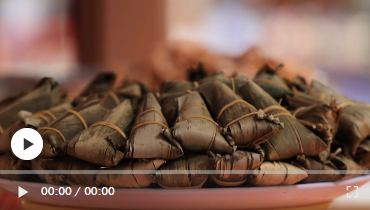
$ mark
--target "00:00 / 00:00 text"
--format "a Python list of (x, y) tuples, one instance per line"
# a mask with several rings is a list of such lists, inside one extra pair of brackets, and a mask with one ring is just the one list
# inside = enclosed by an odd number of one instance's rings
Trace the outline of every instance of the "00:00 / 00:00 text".
[[(44, 195), (72, 195), (73, 191), (71, 187), (61, 187), (57, 188), (51, 187), (42, 187), (41, 190), (41, 194)], [(113, 195), (115, 194), (115, 190), (114, 187), (104, 187), (100, 188), (94, 187), (85, 187), (84, 190), (84, 194), (87, 195)], [(80, 189), (81, 188), (79, 188), (75, 195), (75, 197)]]

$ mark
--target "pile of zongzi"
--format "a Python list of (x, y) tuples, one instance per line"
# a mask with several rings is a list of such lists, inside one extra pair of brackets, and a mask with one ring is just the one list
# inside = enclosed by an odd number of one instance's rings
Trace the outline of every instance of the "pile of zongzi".
[[(114, 88), (116, 74), (109, 72), (101, 73), (87, 85), (85, 89), (76, 97), (71, 99), (60, 85), (52, 78), (44, 78), (32, 90), (9, 97), (0, 102), (0, 170), (48, 170), (57, 172), (35, 176), (20, 174), (0, 174), (2, 178), (17, 180), (30, 180), (58, 184), (85, 186), (105, 186), (135, 188), (160, 186), (164, 188), (175, 189), (221, 186), (257, 186), (336, 181), (368, 173), (370, 166), (370, 104), (355, 101), (316, 81), (309, 84), (301, 77), (291, 80), (280, 76), (279, 70), (283, 65), (273, 68), (267, 65), (263, 66), (253, 80), (244, 75), (234, 75), (228, 78), (222, 71), (210, 76), (200, 64), (189, 73), (189, 81), (173, 81), (162, 84), (160, 90), (151, 90), (140, 82), (126, 78), (118, 88)], [(10, 146), (12, 135), (21, 128), (32, 128), (38, 131), (42, 137), (44, 147), (38, 158), (30, 161), (20, 160), (12, 154)], [(86, 170), (93, 173), (82, 173)]]

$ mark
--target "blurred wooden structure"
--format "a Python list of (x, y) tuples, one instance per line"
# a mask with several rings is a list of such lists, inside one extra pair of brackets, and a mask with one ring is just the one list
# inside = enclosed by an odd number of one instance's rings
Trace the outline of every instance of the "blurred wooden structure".
[(128, 60), (135, 61), (148, 55), (156, 43), (160, 43), (165, 40), (166, 32), (166, 0), (160, 0), (153, 1), (147, 0), (107, 0), (101, 1), (77, 0), (76, 3), (75, 13), (77, 21), (77, 35), (80, 46), (79, 59), (82, 64), (89, 66), (104, 65), (101, 67), (110, 69), (113, 68), (116, 70), (123, 68)]

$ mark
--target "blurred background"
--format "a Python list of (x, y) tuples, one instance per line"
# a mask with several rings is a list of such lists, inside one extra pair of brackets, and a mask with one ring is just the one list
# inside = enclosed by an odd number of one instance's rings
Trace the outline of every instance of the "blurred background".
[(242, 73), (252, 77), (264, 63), (284, 63), (284, 72), (292, 77), (298, 74), (310, 79), (318, 79), (357, 100), (370, 102), (370, 95), (366, 92), (370, 87), (370, 38), (370, 1), (364, 0), (247, 0), (189, 0), (185, 1), (171, 0), (62, 0), (55, 1), (44, 0), (0, 0), (0, 98), (23, 89), (28, 89), (42, 76), (53, 76), (73, 93), (81, 89), (98, 71), (109, 70), (117, 72), (121, 78), (128, 76), (142, 81), (156, 88), (160, 82), (186, 78), (186, 70), (201, 60), (209, 71), (224, 70), (227, 74)]

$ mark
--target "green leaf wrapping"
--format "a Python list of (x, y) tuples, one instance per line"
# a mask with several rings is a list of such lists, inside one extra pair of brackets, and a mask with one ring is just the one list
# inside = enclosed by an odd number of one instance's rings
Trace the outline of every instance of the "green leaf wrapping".
[(125, 149), (126, 156), (129, 158), (158, 158), (167, 160), (177, 158), (183, 155), (182, 149), (177, 143), (173, 141), (171, 143), (172, 138), (168, 139), (161, 131), (163, 129), (168, 129), (168, 125), (165, 118), (162, 114), (160, 105), (155, 97), (152, 93), (148, 93), (144, 98), (138, 110), (138, 115), (131, 129), (130, 136), (127, 142)]
[[(63, 144), (63, 150), (69, 155), (91, 163), (103, 166), (116, 166), (124, 159), (125, 155), (121, 150), (125, 146), (129, 133), (132, 124), (134, 119), (134, 114), (131, 105), (130, 100), (126, 100), (116, 107), (106, 116), (105, 116), (103, 121), (98, 122), (84, 130), (74, 137)], [(92, 113), (91, 115), (96, 115), (96, 113)], [(114, 129), (110, 126), (116, 127)]]
[(265, 150), (267, 160), (282, 160), (289, 159), (301, 154), (312, 156), (318, 154), (326, 149), (328, 146), (325, 142), (309, 130), (303, 125), (292, 115), (287, 110), (280, 106), (278, 104), (273, 98), (260, 87), (252, 81), (248, 81), (241, 91), (242, 97), (247, 101), (256, 107), (264, 110), (267, 114), (271, 114), (278, 117), (284, 124), (284, 130), (275, 136), (272, 137), (260, 146)]
[(179, 112), (176, 124), (174, 125), (172, 133), (174, 138), (180, 143), (183, 148), (189, 151), (196, 152), (206, 152), (208, 149), (214, 152), (223, 154), (227, 153), (231, 153), (234, 151), (233, 149), (220, 132), (220, 128), (216, 122), (212, 118), (203, 100), (198, 92), (194, 91), (176, 99), (178, 103), (178, 108)]
[[(200, 188), (204, 184), (207, 179), (209, 175), (207, 174), (193, 174), (188, 170), (210, 170), (214, 169), (214, 160), (206, 155), (186, 155), (179, 158), (172, 160), (168, 161), (160, 167), (160, 170), (156, 173), (155, 180), (161, 187), (173, 189), (177, 188), (181, 189), (192, 188)], [(161, 170), (187, 170), (190, 172), (187, 174), (175, 174), (161, 173)]]
[(217, 81), (216, 82), (206, 85), (200, 89), (200, 93), (209, 107), (213, 117), (221, 126), (225, 128), (226, 132), (234, 141), (236, 146), (241, 146), (245, 147), (263, 143), (283, 130), (283, 125), (276, 121), (278, 119), (270, 118), (262, 111), (259, 111), (254, 107), (243, 100), (224, 84)]

